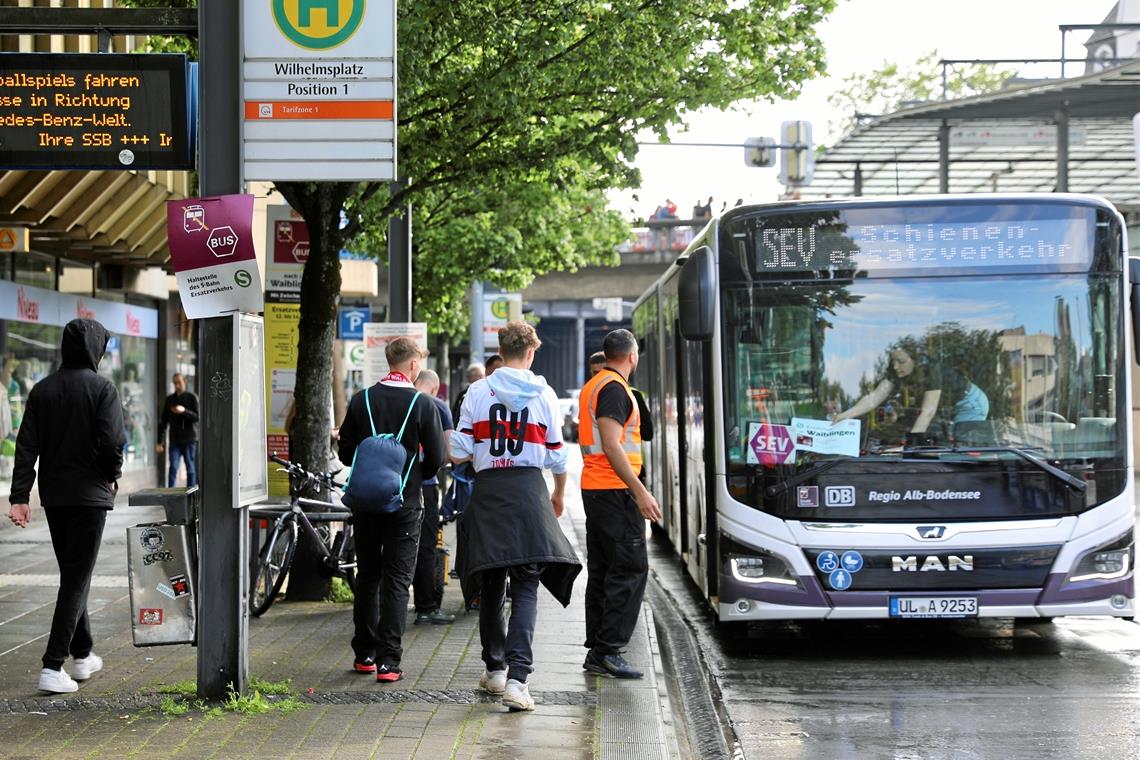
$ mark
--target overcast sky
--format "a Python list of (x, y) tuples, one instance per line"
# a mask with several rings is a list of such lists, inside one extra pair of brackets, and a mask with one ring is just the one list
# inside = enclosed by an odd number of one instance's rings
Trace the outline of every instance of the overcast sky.
[[(1099, 24), (1115, 4), (1115, 0), (841, 0), (835, 12), (818, 29), (825, 46), (829, 72), (826, 77), (807, 83), (799, 100), (746, 104), (737, 112), (702, 111), (689, 119), (688, 131), (674, 130), (674, 142), (741, 142), (749, 136), (776, 136), (782, 120), (806, 119), (812, 122), (816, 144), (837, 138), (827, 127), (843, 116), (828, 105), (827, 99), (851, 73), (870, 71), (888, 60), (906, 65), (935, 48), (943, 58), (1058, 58), (1061, 45), (1060, 24)], [(679, 206), (679, 215), (686, 218), (695, 202), (714, 196), (714, 212), (726, 201), (764, 202), (775, 200), (780, 190), (776, 169), (749, 168), (743, 164), (743, 148), (709, 148), (643, 145), (637, 161), (643, 180), (642, 189), (610, 193), (611, 205), (632, 219), (647, 216), (668, 197)], [(1087, 31), (1069, 33), (1066, 55), (1071, 58), (1084, 58)], [(1059, 76), (1059, 65), (1024, 69), (1027, 76)], [(1070, 76), (1079, 73), (1079, 64), (1065, 71)]]

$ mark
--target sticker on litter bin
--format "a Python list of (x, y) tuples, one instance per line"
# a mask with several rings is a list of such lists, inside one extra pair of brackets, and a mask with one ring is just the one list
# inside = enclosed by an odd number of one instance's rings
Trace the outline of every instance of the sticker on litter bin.
[(164, 536), (162, 531), (157, 527), (152, 527), (147, 528), (141, 532), (139, 540), (142, 548), (148, 552), (156, 552), (161, 550), (164, 545)]
[(170, 577), (170, 581), (174, 596), (176, 598), (189, 595), (190, 592), (186, 575), (182, 574)]
[(176, 594), (174, 589), (167, 585), (162, 583), (160, 583), (156, 586), (156, 590), (160, 593), (169, 598), (174, 599), (176, 598)]
[(141, 608), (139, 612), (139, 625), (163, 625), (163, 609), (159, 608)]
[(143, 564), (148, 566), (157, 562), (169, 562), (173, 560), (173, 554), (169, 551), (157, 551), (143, 556)]

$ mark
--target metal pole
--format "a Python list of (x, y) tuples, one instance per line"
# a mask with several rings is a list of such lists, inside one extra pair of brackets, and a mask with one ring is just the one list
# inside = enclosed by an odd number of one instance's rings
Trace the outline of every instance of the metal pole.
[[(248, 509), (236, 507), (236, 488), (233, 456), (237, 444), (233, 435), (233, 317), (204, 318), (199, 326), (199, 387), (202, 435), (199, 588), (203, 590), (199, 600), (198, 627), (197, 694), (200, 698), (217, 701), (226, 697), (229, 688), (244, 695), (248, 686), (248, 621), (246, 601), (248, 586)], [(208, 96), (200, 99), (200, 194), (206, 196), (237, 193), (241, 191), (240, 158), (240, 4), (231, 0), (201, 0), (199, 7), (200, 49), (200, 87)]]
[(863, 171), (860, 163), (856, 163), (854, 173), (854, 184), (853, 193), (855, 197), (861, 197), (863, 194)]
[(470, 344), (470, 357), (469, 362), (482, 362), (484, 357), (483, 332), (483, 295), (484, 289), (482, 281), (477, 281), (472, 284), (471, 297)]
[(1056, 111), (1055, 120), (1056, 125), (1057, 167), (1057, 180), (1055, 192), (1069, 192), (1069, 186), (1069, 105), (1068, 101), (1064, 101), (1061, 107)]
[[(388, 322), (410, 322), (412, 318), (412, 272), (411, 239), (412, 210), (410, 204), (404, 206), (403, 215), (395, 214), (389, 218), (388, 232), (389, 280), (389, 303)], [(398, 181), (390, 184), (390, 191), (394, 194), (403, 189), (403, 183)]]
[(940, 124), (938, 133), (939, 151), (939, 192), (943, 194), (949, 193), (950, 155), (950, 128), (947, 120), (942, 120)]
[(1060, 65), (1060, 78), (1065, 78), (1066, 50), (1066, 29), (1062, 28), (1061, 31), (1061, 42)]

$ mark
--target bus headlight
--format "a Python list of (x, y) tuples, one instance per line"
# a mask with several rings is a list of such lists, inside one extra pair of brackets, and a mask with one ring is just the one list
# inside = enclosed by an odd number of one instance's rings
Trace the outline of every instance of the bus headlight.
[(1085, 554), (1077, 562), (1067, 578), (1070, 583), (1089, 580), (1113, 580), (1127, 575), (1132, 566), (1134, 547), (1133, 533), (1129, 531), (1120, 537)]
[(800, 585), (798, 579), (792, 570), (789, 562), (777, 554), (737, 543), (722, 533), (720, 537), (720, 550), (724, 571), (740, 582), (751, 584), (772, 584), (796, 587)]

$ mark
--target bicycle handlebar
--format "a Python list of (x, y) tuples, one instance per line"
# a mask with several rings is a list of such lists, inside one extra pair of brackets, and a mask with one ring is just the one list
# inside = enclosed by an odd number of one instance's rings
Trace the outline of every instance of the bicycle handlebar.
[(310, 472), (298, 464), (279, 457), (275, 451), (269, 456), (272, 461), (285, 467), (291, 480), (297, 480), (315, 485), (323, 483), (331, 488), (338, 489), (344, 487), (335, 481), (332, 472), (316, 473)]

